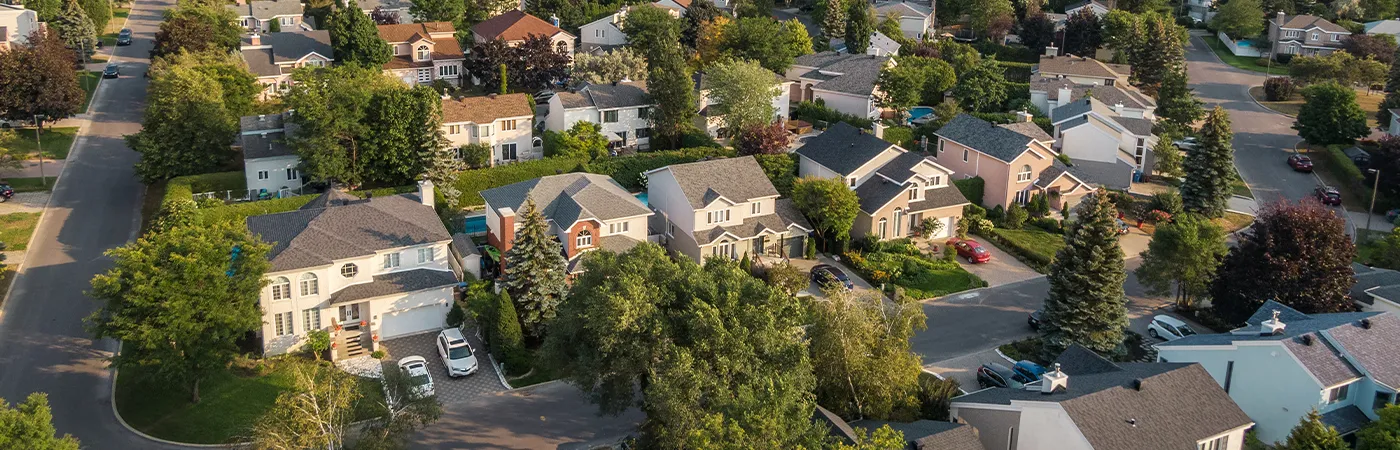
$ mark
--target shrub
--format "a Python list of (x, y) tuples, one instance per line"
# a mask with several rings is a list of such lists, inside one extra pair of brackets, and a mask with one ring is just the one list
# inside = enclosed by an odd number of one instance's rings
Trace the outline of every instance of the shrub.
[(1265, 96), (1268, 101), (1285, 101), (1291, 98), (1295, 94), (1296, 88), (1291, 79), (1287, 77), (1271, 77), (1265, 81), (1264, 86)]
[(973, 177), (953, 181), (954, 184), (968, 201), (973, 205), (981, 205), (983, 201), (985, 182), (981, 177)]
[(1020, 204), (1012, 203), (1011, 207), (1007, 209), (1003, 222), (1006, 228), (1013, 229), (1021, 229), (1024, 225), (1029, 215), (1025, 208), (1023, 208)]
[(1184, 209), (1183, 202), (1180, 194), (1171, 191), (1155, 193), (1149, 202), (1149, 209), (1154, 210), (1161, 211), (1174, 216), (1181, 214)]
[(490, 342), (491, 352), (499, 362), (515, 369), (523, 368), (529, 366), (523, 343), (523, 334), (514, 304), (507, 292), (503, 291), (496, 296), (497, 300), (492, 317), (493, 321), (490, 331)]
[(944, 225), (943, 221), (930, 217), (922, 219), (918, 226), (918, 231), (920, 236), (931, 236), (939, 232), (943, 229)]
[(1279, 53), (1274, 58), (1276, 62), (1286, 65), (1290, 63), (1294, 56), (1293, 54)]
[(1035, 227), (1051, 233), (1059, 234), (1063, 234), (1062, 221), (1048, 217), (1042, 217), (1030, 220), (1030, 224)]
[(787, 262), (768, 265), (763, 276), (768, 284), (789, 295), (794, 295), (807, 287), (809, 283), (808, 276), (795, 266)]
[(953, 379), (941, 379), (931, 373), (921, 372), (918, 379), (919, 386), (920, 418), (929, 420), (944, 421), (949, 420), (950, 404), (952, 398), (961, 394), (959, 383)]
[(987, 214), (987, 210), (975, 203), (964, 206), (963, 213), (964, 218), (979, 219), (986, 218)]
[(821, 121), (828, 126), (833, 123), (840, 122), (845, 122), (857, 128), (868, 129), (873, 125), (873, 120), (839, 112), (826, 107), (823, 102), (817, 102), (800, 102), (791, 114), (793, 118), (811, 123), (816, 127)]
[(902, 126), (887, 127), (883, 132), (883, 140), (893, 143), (907, 149), (916, 149), (918, 142), (915, 140), (913, 128)]
[(804, 253), (805, 259), (815, 259), (817, 251), (816, 246), (816, 240), (809, 237), (806, 241), (806, 247)]
[(232, 190), (236, 191), (246, 189), (246, 180), (243, 171), (233, 171), (176, 177), (167, 181), (165, 194), (162, 199), (162, 204), (175, 199), (181, 199), (192, 200), (194, 193), (215, 192)]
[(953, 246), (949, 245), (943, 248), (943, 259), (946, 261), (955, 261), (957, 255), (956, 250)]
[(680, 148), (717, 147), (721, 146), (703, 130), (692, 128), (680, 136)]
[(250, 216), (262, 215), (297, 210), (317, 197), (313, 195), (298, 196), (251, 202), (229, 204), (213, 208), (200, 209), (196, 211), (199, 222), (207, 225), (226, 221), (241, 222)]
[(1034, 194), (1031, 198), (1026, 207), (1027, 212), (1033, 217), (1039, 218), (1047, 215), (1050, 210), (1048, 196), (1044, 194)]
[(734, 140), (734, 147), (740, 155), (773, 155), (786, 153), (792, 136), (786, 129), (782, 123), (775, 122), (767, 125), (758, 125), (747, 127), (740, 131)]
[(460, 194), (459, 205), (463, 207), (484, 206), (484, 199), (479, 195), (480, 191), (548, 175), (570, 172), (585, 162), (584, 158), (545, 158), (543, 159), (493, 167), (463, 171), (459, 174), (455, 184)]
[[(997, 64), (1003, 68), (1003, 74), (1006, 80), (1011, 84), (1025, 84), (1024, 81), (1029, 81), (1032, 74), (1032, 67), (1035, 65), (1031, 63), (1023, 63), (1007, 61), (997, 61)], [(1015, 89), (1009, 86), (1008, 89)]]
[(467, 144), (459, 148), (463, 163), (469, 168), (474, 169), (489, 167), (492, 154), (491, 146), (484, 144)]
[(305, 348), (312, 353), (315, 358), (319, 360), (324, 353), (330, 348), (331, 340), (328, 332), (321, 330), (315, 330), (307, 334), (308, 340)]
[(1360, 169), (1355, 164), (1343, 151), (1342, 146), (1338, 145), (1330, 145), (1327, 152), (1333, 166), (1338, 168), (1339, 174), (1345, 184), (1352, 185), (1363, 182), (1364, 177)]
[(370, 353), (371, 358), (380, 360), (384, 359), (387, 355), (385, 351), (381, 350), (376, 350)]
[(1006, 210), (1002, 205), (998, 205), (993, 208), (989, 210), (986, 215), (986, 218), (992, 221), (997, 223), (1001, 222), (1005, 219), (1006, 215)]
[(460, 327), (465, 322), (466, 314), (460, 303), (453, 301), (450, 309), (445, 319), (446, 323), (449, 327), (456, 328)]

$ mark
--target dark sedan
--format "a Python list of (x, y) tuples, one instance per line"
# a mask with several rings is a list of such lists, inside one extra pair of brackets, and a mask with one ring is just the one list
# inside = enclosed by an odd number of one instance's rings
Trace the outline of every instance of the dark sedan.
[(116, 45), (120, 46), (124, 46), (132, 44), (132, 31), (128, 28), (123, 28), (119, 33), (116, 39)]
[(1329, 186), (1319, 186), (1315, 189), (1314, 193), (1318, 200), (1325, 205), (1334, 206), (1341, 206), (1342, 201), (1340, 192), (1336, 188)]
[(977, 381), (980, 388), (996, 387), (1011, 388), (1017, 388), (1022, 386), (1026, 382), (1024, 377), (1020, 375), (1003, 365), (996, 363), (986, 363), (977, 369)]
[(846, 288), (848, 290), (854, 289), (854, 285), (846, 274), (840, 268), (825, 264), (819, 264), (811, 269), (811, 280), (819, 285), (823, 287), (830, 283), (835, 283)]
[(118, 64), (112, 63), (107, 65), (104, 69), (102, 73), (102, 78), (118, 78), (120, 74)]
[(1032, 330), (1039, 330), (1040, 326), (1044, 319), (1045, 314), (1043, 310), (1036, 310), (1029, 314), (1027, 321), (1028, 324)]

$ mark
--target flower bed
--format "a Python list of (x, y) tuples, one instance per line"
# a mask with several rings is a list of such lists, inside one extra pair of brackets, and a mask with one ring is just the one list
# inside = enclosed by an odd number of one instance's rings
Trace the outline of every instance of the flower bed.
[(864, 278), (877, 285), (885, 284), (887, 288), (900, 287), (911, 297), (921, 299), (934, 298), (974, 288), (986, 286), (986, 282), (965, 270), (955, 261), (923, 254), (908, 238), (882, 242), (863, 251), (855, 250), (845, 253), (845, 261)]

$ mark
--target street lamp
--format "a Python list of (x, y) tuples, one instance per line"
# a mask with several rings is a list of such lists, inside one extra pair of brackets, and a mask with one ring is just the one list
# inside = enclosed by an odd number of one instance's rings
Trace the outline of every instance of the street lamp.
[(44, 158), (41, 141), (42, 125), (42, 120), (46, 119), (46, 116), (42, 114), (34, 114), (34, 120), (36, 127), (35, 135), (36, 139), (36, 148), (38, 149), (41, 177), (40, 176), (43, 187), (47, 188), (47, 181), (44, 166)]
[(1368, 209), (1367, 224), (1366, 228), (1369, 232), (1371, 228), (1371, 217), (1373, 214), (1374, 205), (1376, 198), (1376, 194), (1378, 189), (1379, 173), (1378, 169), (1367, 169), (1367, 173), (1373, 174), (1374, 178), (1373, 183), (1373, 193), (1369, 208)]

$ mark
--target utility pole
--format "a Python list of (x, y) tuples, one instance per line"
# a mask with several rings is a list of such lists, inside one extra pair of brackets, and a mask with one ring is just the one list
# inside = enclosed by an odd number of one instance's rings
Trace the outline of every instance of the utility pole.
[(36, 148), (38, 149), (41, 177), (40, 176), (43, 187), (47, 188), (47, 181), (44, 166), (44, 158), (41, 140), (42, 126), (42, 120), (46, 117), (41, 114), (35, 114), (34, 119), (36, 127), (35, 135), (36, 139)]
[(1368, 209), (1367, 224), (1366, 228), (1369, 232), (1371, 228), (1371, 223), (1378, 186), (1380, 172), (1376, 169), (1368, 169), (1367, 171), (1374, 175), (1373, 186), (1373, 193), (1369, 208)]

